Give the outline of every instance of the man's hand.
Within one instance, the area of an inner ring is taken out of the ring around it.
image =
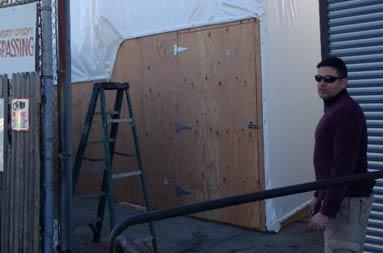
[[[317,206],[318,200],[315,196],[311,201],[309,205],[310,211],[311,216],[313,216],[315,212],[315,207]]]
[[[325,215],[320,212],[319,212],[313,216],[310,221],[310,226],[314,231],[321,232],[325,230],[327,225],[329,221],[329,218]]]

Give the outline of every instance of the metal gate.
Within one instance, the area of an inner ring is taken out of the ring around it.
[[[320,0],[321,26],[322,56],[335,55],[342,58],[347,64],[349,71],[349,85],[348,90],[352,97],[361,105],[367,118],[368,132],[368,166],[370,171],[383,170],[383,0]],[[374,189],[375,199],[369,221],[365,246],[365,252],[383,252],[383,180],[378,180]]]

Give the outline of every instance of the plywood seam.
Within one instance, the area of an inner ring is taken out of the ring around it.
[[[251,18],[249,19],[245,19],[233,22],[231,21],[223,23],[212,25],[204,25],[204,26],[189,28],[180,30],[177,32],[181,34],[185,33],[188,33],[201,32],[209,30],[216,29],[231,27],[239,26],[245,24],[253,22],[255,23],[256,18]]]
[[[256,63],[255,64],[256,79],[257,85],[256,83],[257,95],[257,114],[258,118],[257,120],[260,127],[258,130],[259,131],[257,144],[258,146],[257,150],[258,157],[257,161],[258,161],[259,181],[259,185],[260,189],[265,190],[264,165],[264,156],[263,133],[263,110],[262,103],[263,99],[262,94],[262,80],[261,76],[262,72],[261,63],[260,44],[261,46],[260,39],[260,25],[259,21],[253,23],[255,37],[254,42],[256,51],[255,52],[255,59]],[[264,231],[266,228],[266,220],[265,201],[260,201],[260,223]]]

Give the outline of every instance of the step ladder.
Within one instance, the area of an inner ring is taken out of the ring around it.
[[[113,199],[112,181],[121,178],[136,176],[140,176],[144,200],[147,212],[151,210],[148,198],[148,194],[144,178],[137,133],[129,91],[129,83],[100,82],[94,84],[91,98],[85,120],[79,145],[74,164],[73,173],[74,193],[76,187],[82,164],[84,160],[91,162],[104,162],[102,166],[87,169],[97,170],[103,173],[101,191],[94,193],[75,197],[76,200],[80,200],[98,198],[97,216],[94,223],[89,224],[93,232],[93,242],[100,242],[105,210],[107,205],[109,209],[109,214],[111,230],[116,225],[115,206]],[[130,153],[115,152],[115,147],[118,129],[120,123],[127,123],[132,132],[133,137],[134,153]],[[132,158],[136,160],[137,167],[134,171],[130,171],[114,174],[112,172],[112,165],[114,155],[124,156],[128,158]],[[101,116],[102,138],[97,140],[89,140],[90,133],[94,116]],[[86,145],[102,145],[104,153],[103,157],[85,157]],[[115,91],[115,99],[113,111],[108,111],[106,107],[106,98],[105,91]],[[121,109],[124,95],[126,96],[128,110],[128,118],[124,119],[120,118]],[[149,223],[150,230],[153,249],[157,253],[157,244],[153,224]],[[95,112],[98,99],[100,97],[100,111]]]

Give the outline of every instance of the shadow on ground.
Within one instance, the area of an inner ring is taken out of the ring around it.
[[[323,252],[323,245],[322,235],[309,230],[307,221],[300,221],[283,228],[278,234],[264,233],[212,222],[205,221],[187,217],[179,217],[161,221],[154,223],[156,228],[157,238],[160,253],[192,253],[196,252],[207,253],[307,253],[319,253]],[[96,244],[92,242],[92,232],[88,226],[76,227],[73,234],[73,253],[108,253],[108,248],[107,239],[109,230],[104,228],[103,238],[103,242]],[[139,225],[128,229],[124,234],[141,246],[144,249],[150,248],[151,244],[148,225]],[[75,218],[74,225],[79,220],[83,222],[92,217],[95,210],[95,203],[89,203],[82,206],[75,208]],[[121,203],[116,207],[117,216],[117,220],[121,220],[126,217],[140,213],[140,211],[126,204]]]

